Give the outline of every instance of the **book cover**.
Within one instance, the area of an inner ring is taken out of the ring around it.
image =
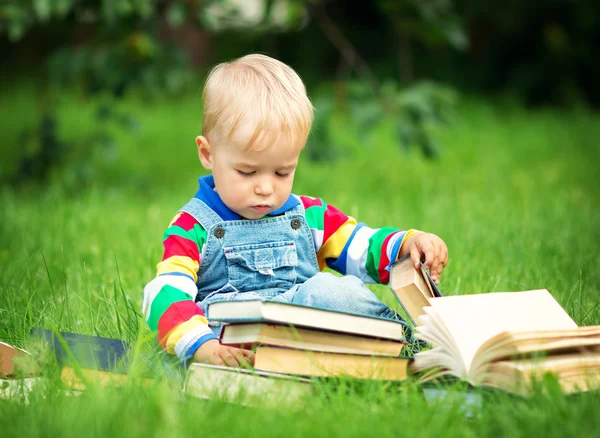
[[[129,346],[126,342],[116,339],[65,332],[59,332],[62,338],[72,356],[76,360],[79,367],[114,372],[126,373],[129,367],[129,362],[128,353],[130,350]],[[54,352],[58,362],[61,367],[73,365],[70,355],[64,347],[56,333],[51,330],[39,328],[31,328],[30,333],[31,337],[46,343]]]

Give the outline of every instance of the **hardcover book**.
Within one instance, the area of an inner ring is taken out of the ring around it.
[[[65,345],[64,346],[57,334],[50,330],[38,328],[31,328],[30,333],[31,337],[40,340],[48,345],[52,349],[56,356],[58,362],[61,367],[68,366],[77,366],[84,368],[124,373],[128,372],[129,362],[128,353],[130,349],[126,342],[116,339],[65,332],[60,332],[60,336]],[[73,364],[72,359],[78,363]]]
[[[268,323],[283,324],[319,330],[324,330],[362,336],[368,336],[376,338],[404,341],[406,325],[400,321],[342,312],[287,303],[257,300],[250,300],[246,301],[227,301],[208,304],[207,316],[209,320],[215,320],[230,323]]]
[[[408,366],[412,359],[405,358],[357,355],[340,353],[318,352],[294,349],[259,346],[255,352],[255,365],[256,370],[296,375],[323,377],[338,377],[343,376],[360,379],[382,380],[397,381],[406,379],[408,375]]]
[[[442,295],[422,262],[419,270],[415,269],[409,255],[398,260],[389,267],[390,273],[390,288],[410,319],[416,324],[418,317],[423,314],[423,308],[430,305],[430,300],[435,297],[441,297]]]
[[[87,389],[87,384],[92,383],[100,386],[109,387],[121,387],[131,380],[131,375],[120,372],[114,372],[97,369],[81,368],[78,370],[70,366],[66,366],[61,369],[61,382],[73,390],[82,391]],[[148,377],[142,377],[140,380],[136,379],[136,384],[146,387],[152,383],[152,379]]]
[[[219,399],[226,402],[233,402],[248,406],[260,407],[269,404],[275,407],[285,404],[293,407],[301,399],[312,394],[311,380],[305,378],[275,373],[197,363],[192,363],[188,369],[183,390],[185,394],[204,399]]]
[[[252,348],[259,345],[267,345],[317,351],[353,354],[391,356],[395,357],[399,356],[406,342],[368,337],[335,332],[296,327],[280,324],[254,323],[244,323],[240,324],[228,324],[224,325],[220,335],[220,342],[225,345],[234,346],[240,348]]]
[[[61,369],[61,380],[68,387],[75,390],[84,390],[90,383],[102,386],[121,387],[132,377],[128,372],[130,367],[129,346],[126,342],[116,339],[65,332],[59,332],[61,338],[53,331],[34,327],[30,332],[31,336],[49,347],[53,352]],[[142,376],[135,382],[146,386],[151,382],[151,378]]]

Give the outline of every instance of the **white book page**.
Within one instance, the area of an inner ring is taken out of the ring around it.
[[[430,299],[432,309],[444,323],[448,331],[451,335],[465,364],[465,369],[468,373],[474,356],[479,347],[489,339],[496,335],[505,331],[552,330],[562,330],[573,329],[577,327],[575,323],[547,290],[535,290],[524,292],[498,292],[482,294],[440,297]]]

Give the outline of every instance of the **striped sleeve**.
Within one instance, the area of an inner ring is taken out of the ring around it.
[[[333,206],[325,203],[322,199],[300,196],[306,212],[306,218],[312,234],[319,264],[321,271],[326,266],[344,275],[353,275],[368,283],[376,283],[387,284],[389,280],[389,273],[386,269],[390,262],[397,259],[402,243],[411,235],[413,230],[406,231],[394,228],[383,228],[373,229],[345,214]]]
[[[197,293],[196,280],[203,246],[206,241],[206,232],[194,218],[185,213],[178,213],[165,232],[163,240],[164,252],[162,261],[157,265],[158,275],[144,289],[143,312],[150,329],[157,333],[158,342],[168,353],[177,355],[180,359],[184,360],[192,356],[200,345],[208,340],[216,338],[208,326],[206,318],[194,301]]]

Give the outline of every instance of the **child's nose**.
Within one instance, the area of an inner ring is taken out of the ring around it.
[[[273,192],[273,184],[270,178],[262,178],[258,183],[255,188],[255,193],[259,195],[266,196],[271,195]]]

